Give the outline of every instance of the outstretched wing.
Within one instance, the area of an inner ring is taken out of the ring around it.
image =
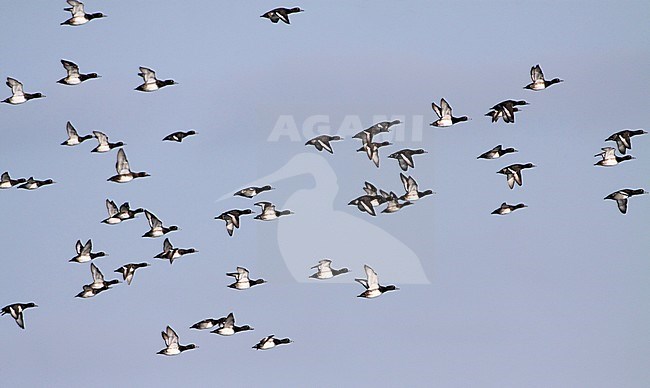
[[[64,60],[62,58],[61,62],[63,66],[67,72],[68,76],[79,76],[79,67],[74,63],[70,61]]]
[[[530,75],[533,82],[543,81],[544,80],[544,76],[540,66],[539,64],[531,68]]]
[[[6,85],[11,88],[13,96],[24,96],[23,87],[22,83],[15,79],[8,77],[7,76],[7,80]]]
[[[142,77],[145,83],[145,84],[149,84],[156,83],[157,79],[154,71],[148,68],[144,67],[139,67],[140,72],[138,75]]]
[[[127,174],[131,173],[130,167],[126,156],[124,150],[120,148],[117,155],[116,170],[119,175]]]

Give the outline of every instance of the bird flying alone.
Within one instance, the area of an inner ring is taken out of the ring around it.
[[[118,174],[106,179],[109,181],[120,183],[126,183],[138,178],[151,176],[146,172],[132,172],[130,168],[129,163],[125,154],[124,150],[120,148],[117,154],[117,161],[115,167]]]
[[[78,65],[72,62],[67,60],[61,59],[62,64],[67,73],[67,76],[57,81],[57,83],[73,86],[73,85],[77,85],[89,79],[98,78],[102,77],[96,73],[80,74]]]
[[[555,78],[549,81],[545,80],[542,70],[539,64],[535,66],[531,67],[530,75],[532,82],[523,88],[535,91],[540,91],[545,89],[554,84],[559,83],[564,81],[558,78]]]
[[[194,130],[190,130],[185,132],[181,131],[178,131],[168,135],[161,140],[165,141],[182,142],[184,138],[195,135],[198,133]]]
[[[333,150],[330,143],[332,141],[339,141],[343,139],[339,136],[320,135],[311,139],[304,144],[307,145],[313,145],[318,151],[322,151],[324,149],[333,155]]]
[[[67,2],[71,7],[64,8],[64,11],[69,11],[71,14],[73,16],[60,24],[62,25],[79,26],[85,24],[91,20],[101,18],[107,17],[107,15],[100,13],[95,13],[89,14],[84,11],[84,3],[74,0],[67,0]]]
[[[621,154],[625,155],[627,150],[632,148],[631,139],[634,136],[646,134],[649,133],[641,129],[636,130],[624,130],[614,133],[604,141],[615,141],[618,149]]]
[[[468,116],[456,117],[452,116],[452,109],[445,99],[442,98],[439,106],[432,102],[432,108],[436,114],[440,118],[430,124],[431,126],[442,127],[448,127],[459,122],[463,122],[468,120]]]
[[[367,289],[357,297],[370,298],[375,298],[379,296],[388,291],[400,290],[396,286],[392,285],[385,286],[381,286],[378,282],[378,277],[376,272],[368,265],[364,265],[364,269],[366,274],[366,279],[361,279],[359,278],[354,280],[364,286]]]
[[[69,120],[66,125],[66,131],[69,138],[60,144],[62,145],[69,146],[73,146],[81,144],[81,143],[94,137],[93,135],[89,135],[79,136],[76,130]]]
[[[622,189],[614,192],[610,194],[603,199],[608,200],[606,199],[616,200],[619,211],[623,214],[627,214],[628,203],[628,199],[633,196],[637,195],[648,194],[644,189],[640,188],[641,189]]]
[[[528,206],[522,203],[521,203],[514,205],[510,205],[505,202],[503,202],[500,206],[500,207],[494,210],[491,214],[502,215],[510,214],[512,212],[518,209],[527,207]]]
[[[510,189],[513,189],[515,183],[520,186],[522,185],[522,178],[521,171],[525,169],[537,167],[531,163],[527,163],[525,164],[514,164],[504,167],[496,173],[506,175],[507,179],[507,183]]]
[[[156,91],[166,86],[179,84],[172,79],[164,80],[157,80],[155,72],[151,69],[144,67],[139,67],[140,72],[137,74],[144,79],[144,83],[135,88],[136,91],[151,92]]]
[[[255,345],[251,348],[258,350],[266,350],[271,349],[279,345],[284,344],[288,344],[294,341],[288,338],[280,339],[274,338],[273,334],[262,339]]]
[[[505,148],[505,149],[499,144],[492,149],[488,151],[485,152],[477,157],[477,159],[496,159],[501,157],[509,153],[519,152],[515,149],[510,147],[511,148]]]
[[[325,279],[329,279],[339,275],[344,274],[349,272],[348,268],[335,269],[331,268],[332,261],[328,259],[321,259],[316,266],[311,267],[311,269],[317,269],[317,272],[308,277],[310,278],[322,280]]]
[[[12,92],[12,96],[5,99],[1,102],[16,105],[24,103],[31,99],[44,98],[46,96],[39,92],[35,93],[25,93],[23,89],[23,84],[19,81],[11,77],[7,77],[6,85],[10,88]]]
[[[195,344],[181,345],[179,343],[179,338],[175,331],[169,326],[167,326],[165,331],[162,332],[162,337],[165,343],[166,347],[158,352],[157,354],[160,354],[168,356],[172,356],[177,355],[187,350],[198,348]]]
[[[596,166],[603,166],[608,167],[615,166],[619,164],[624,161],[629,160],[636,159],[634,156],[628,155],[621,156],[615,155],[615,148],[611,147],[604,147],[600,153],[594,155],[594,157],[601,157],[601,160],[594,164]]]
[[[25,329],[24,319],[23,315],[23,311],[28,308],[38,307],[33,301],[28,303],[16,303],[6,306],[1,309],[1,315],[10,314],[17,324],[21,329]]]
[[[113,271],[122,274],[124,280],[130,285],[132,281],[136,270],[140,268],[145,268],[151,265],[147,263],[130,263],[123,266]]]
[[[295,13],[303,12],[305,11],[297,7],[288,9],[289,8],[284,8],[280,7],[269,11],[260,16],[260,17],[264,18],[268,18],[272,23],[277,23],[281,20],[286,24],[290,24],[289,15]]]
[[[491,117],[493,123],[497,122],[499,118],[502,118],[504,122],[509,123],[515,123],[515,112],[518,112],[520,110],[516,106],[529,105],[529,103],[523,100],[505,100],[493,106],[489,112],[484,115]]]

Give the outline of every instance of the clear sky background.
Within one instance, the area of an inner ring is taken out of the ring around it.
[[[3,386],[275,385],[279,386],[386,385],[415,386],[644,387],[650,379],[650,333],[648,221],[650,196],[632,197],[625,217],[603,196],[622,188],[650,188],[650,135],[635,137],[630,153],[638,158],[609,169],[592,166],[605,138],[619,129],[648,128],[649,2],[550,1],[434,2],[335,1],[295,3],[307,11],[291,16],[292,25],[274,24],[258,16],[274,7],[295,5],[261,1],[221,4],[214,2],[88,2],[85,10],[110,15],[77,28],[58,25],[69,17],[63,1],[5,2],[1,7],[0,76],[22,80],[27,92],[41,91],[48,97],[18,106],[1,105],[0,169],[18,177],[52,178],[58,183],[32,192],[13,189],[0,192],[1,235],[0,304],[35,301],[40,307],[25,312],[26,331],[20,330],[8,315],[0,319],[0,370]],[[403,147],[425,148],[430,154],[418,157],[412,174],[422,187],[438,193],[396,214],[371,218],[346,203],[360,194],[365,180],[402,194],[398,164],[385,156]],[[313,119],[325,117],[322,132],[347,136],[386,116],[404,120],[387,137],[398,144],[381,150],[381,168],[377,170],[350,139],[334,143],[335,155],[320,155],[303,144],[314,131]],[[259,197],[295,211],[293,217],[265,223],[246,217],[232,239],[227,236],[223,222],[212,218],[227,209],[251,207],[254,200],[221,197],[276,172],[275,190]],[[170,264],[151,258],[161,251],[163,239],[141,239],[148,226],[144,217],[114,226],[103,225],[106,198],[151,210],[165,223],[182,227],[168,236],[174,245],[201,251]],[[108,278],[124,263],[146,261],[154,265],[138,271],[131,286],[121,284],[87,301],[73,298],[91,278],[88,264],[69,264],[77,238],[110,255],[94,261]],[[133,171],[149,171],[151,177],[120,185],[105,181],[113,175],[116,153],[90,154],[94,140],[75,147],[61,147],[68,119],[82,135],[98,129],[123,142]],[[187,329],[202,318],[225,316],[233,310],[239,324],[250,324],[256,330],[228,338]],[[363,288],[350,280],[363,275],[362,262],[375,266],[382,284],[396,283],[401,289],[373,301],[356,298]],[[306,282],[311,266],[324,256],[352,270],[340,283]],[[529,100],[512,125],[493,124],[483,114],[494,104],[508,98]],[[443,97],[470,121],[447,129],[427,126],[436,118],[429,104]],[[173,78],[180,84],[152,93],[136,93],[138,66],[152,67],[161,79]],[[242,292],[229,289],[226,274],[241,264],[270,283]],[[169,323],[183,342],[201,346],[174,358],[155,355],[164,346],[160,333]],[[72,87],[56,84],[65,74],[59,59],[75,61],[83,72],[98,72],[103,78]],[[540,63],[547,78],[560,77],[566,81],[540,93],[524,90],[531,66]],[[539,167],[524,172],[524,186],[510,190],[497,170],[509,164],[530,162]],[[269,140],[283,115],[295,121],[301,139]],[[267,334],[293,338],[294,343],[263,353],[250,348]],[[476,160],[476,156],[498,144],[516,147],[520,152],[494,161]],[[530,205],[504,218],[489,214],[504,201]],[[200,133],[179,144],[160,141],[168,133],[192,128]],[[399,263],[407,256],[422,267],[416,273]],[[428,279],[425,285],[409,280],[410,274]]]

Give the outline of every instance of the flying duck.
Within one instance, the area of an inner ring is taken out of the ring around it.
[[[85,299],[94,297],[95,296],[104,291],[108,290],[109,288],[108,286],[104,286],[100,288],[94,288],[90,286],[92,285],[83,285],[82,289],[83,290],[76,295],[74,296],[77,298],[81,298]]]
[[[61,59],[62,64],[67,73],[67,76],[57,81],[57,83],[68,85],[77,85],[89,79],[97,78],[102,77],[95,73],[83,74],[79,73],[79,69],[78,65],[70,61],[65,60]]]
[[[235,319],[232,311],[226,318],[221,327],[218,328],[210,332],[224,336],[230,336],[242,331],[255,330],[248,325],[240,326],[235,326]]]
[[[249,187],[242,189],[234,194],[233,196],[240,196],[248,198],[252,198],[261,193],[265,191],[273,190],[274,189],[270,185],[266,185],[262,187]]]
[[[277,8],[267,12],[259,17],[268,18],[272,23],[276,23],[281,20],[286,24],[290,24],[289,15],[293,13],[304,12],[301,8],[296,7],[291,9],[283,8]]]
[[[369,160],[372,160],[375,165],[379,168],[379,149],[380,147],[392,145],[393,144],[387,141],[379,143],[375,142],[369,142],[365,143],[362,147],[357,150],[357,152],[363,152],[365,151],[367,155]]]
[[[608,137],[605,141],[616,141],[618,149],[621,154],[625,155],[627,149],[631,149],[632,147],[631,141],[631,137],[646,134],[649,133],[641,129],[637,130],[625,130],[617,132]]]
[[[156,258],[165,260],[169,260],[171,266],[176,258],[177,259],[184,255],[199,252],[193,248],[183,249],[185,248],[175,248],[171,243],[167,237],[163,243],[163,250],[164,251],[153,257]]]
[[[385,121],[377,123],[366,129],[357,133],[352,137],[354,138],[362,140],[363,144],[371,142],[374,136],[380,133],[389,132],[391,127],[395,125],[401,124],[401,120],[394,120],[392,121]]]
[[[329,279],[335,276],[349,272],[349,268],[333,269],[331,267],[331,260],[327,259],[324,259],[319,261],[317,265],[310,268],[313,269],[317,269],[317,272],[308,277],[310,278],[315,279]]]
[[[383,286],[379,285],[378,281],[378,277],[375,271],[368,265],[364,265],[364,269],[367,277],[366,279],[353,279],[357,282],[364,286],[367,289],[357,297],[370,298],[374,298],[379,296],[388,291],[398,290],[400,289],[393,285]]]
[[[161,221],[152,213],[145,209],[144,213],[149,223],[150,229],[149,231],[145,233],[142,237],[150,237],[152,238],[159,237],[172,231],[175,231],[179,229],[177,226],[164,227]]]
[[[641,188],[642,189],[622,189],[617,191],[610,194],[604,198],[605,200],[610,199],[616,201],[619,209],[622,214],[626,214],[627,210],[628,202],[628,198],[629,198],[635,195],[648,194],[645,190]]]
[[[183,139],[189,136],[195,135],[198,133],[194,130],[190,130],[186,132],[180,131],[178,131],[168,135],[161,140],[166,141],[170,141],[179,142],[179,143],[183,141]]]
[[[507,176],[507,182],[510,189],[513,189],[515,182],[520,186],[522,185],[522,178],[521,171],[524,169],[537,167],[531,163],[527,163],[525,164],[513,164],[505,167],[496,172],[499,174],[503,174]]]
[[[98,145],[90,152],[102,153],[107,152],[114,148],[121,147],[126,144],[122,142],[110,143],[108,140],[108,136],[103,133],[99,131],[92,131],[93,135],[96,139],[98,141]]]
[[[318,151],[322,151],[324,149],[333,155],[333,150],[330,143],[332,141],[338,141],[343,139],[339,136],[320,135],[311,139],[304,144],[307,145],[313,145]]]
[[[258,279],[254,280],[249,278],[249,271],[245,268],[241,267],[237,267],[237,272],[226,273],[227,276],[235,277],[236,281],[228,286],[230,288],[241,290],[247,289],[253,286],[260,284],[266,283],[265,279]]]
[[[424,154],[429,152],[422,149],[415,149],[417,150],[409,149],[403,149],[389,155],[388,158],[396,159],[399,163],[400,168],[404,171],[407,171],[409,167],[414,168],[413,155],[420,154]]]
[[[452,109],[445,99],[442,98],[439,106],[432,102],[432,108],[439,118],[439,119],[435,121],[430,124],[431,126],[442,127],[448,127],[459,122],[463,122],[468,120],[468,116],[456,117],[452,116]]]
[[[527,207],[528,206],[522,203],[521,203],[514,205],[510,205],[505,202],[503,202],[498,209],[494,210],[491,214],[502,215],[506,215],[518,209]]]
[[[433,190],[426,190],[423,192],[418,191],[418,185],[416,181],[410,176],[406,176],[400,172],[400,178],[405,189],[406,193],[398,199],[409,201],[412,202],[416,201],[421,198],[428,195],[434,194]]]
[[[525,105],[529,105],[529,103],[523,100],[513,101],[515,100],[505,100],[493,106],[489,112],[484,115],[491,117],[493,123],[498,121],[500,117],[507,123],[515,123],[515,112],[518,112],[520,110],[515,106]]]
[[[12,90],[12,96],[5,99],[1,102],[7,103],[15,105],[21,104],[31,99],[47,97],[39,92],[31,94],[23,92],[23,84],[17,80],[13,78],[7,77],[6,85]]]
[[[12,179],[7,171],[6,171],[1,175],[0,180],[0,189],[7,189],[26,182],[25,178]]]
[[[490,150],[485,152],[477,157],[477,159],[496,159],[501,157],[505,155],[505,154],[517,152],[519,151],[513,148],[509,148],[503,149],[501,144],[497,145],[497,146]]]
[[[104,276],[95,264],[91,262],[90,270],[91,268],[91,272],[93,279],[93,283],[89,284],[90,287],[94,289],[100,289],[105,287],[108,288],[113,285],[119,283],[119,280],[115,279],[108,281],[104,280]]]
[[[598,166],[604,166],[608,167],[610,166],[614,166],[622,162],[627,160],[636,159],[636,158],[630,155],[619,156],[615,155],[615,148],[611,147],[603,147],[602,152],[593,156],[596,157],[601,157],[602,159],[593,165]]]
[[[25,329],[23,314],[23,311],[28,308],[38,307],[34,302],[30,302],[25,304],[21,303],[16,303],[3,307],[0,315],[10,314],[15,320],[17,324],[21,329]]]
[[[174,330],[169,326],[167,326],[165,331],[162,332],[162,337],[165,342],[166,348],[156,353],[168,356],[173,356],[181,353],[184,351],[194,349],[199,347],[194,344],[179,345],[179,340],[178,336]]]
[[[93,19],[102,18],[108,16],[101,13],[95,13],[89,14],[84,12],[84,4],[78,1],[74,0],[67,0],[67,3],[72,7],[64,8],[65,11],[70,11],[73,16],[60,24],[65,25],[77,26],[85,24]]]
[[[79,136],[76,130],[73,126],[69,120],[66,125],[66,129],[68,137],[67,141],[62,142],[61,145],[70,146],[74,146],[80,144],[84,141],[93,138],[93,135]]]
[[[107,218],[101,221],[103,223],[111,225],[117,224],[122,222],[122,219],[118,217],[119,211],[117,207],[117,206],[112,200],[106,199],[105,203],[108,214]]]
[[[97,257],[101,257],[108,256],[105,252],[101,252],[92,253],[92,242],[90,238],[86,243],[87,244],[82,244],[81,240],[77,241],[75,246],[77,255],[68,261],[71,262],[82,263],[89,262]]]
[[[117,160],[115,168],[116,168],[117,174],[107,179],[107,181],[110,181],[118,183],[126,183],[131,181],[137,178],[150,176],[150,174],[143,172],[132,172],[130,169],[129,163],[125,154],[124,150],[120,148],[117,154]]]
[[[233,209],[225,212],[214,218],[216,219],[220,219],[226,222],[226,228],[229,236],[232,236],[235,228],[239,228],[240,223],[239,219],[241,215],[251,214],[253,210],[249,209],[243,209],[241,210],[237,209]]]
[[[132,210],[131,211],[129,202],[124,202],[120,207],[117,216],[121,220],[123,221],[135,218],[136,215],[144,212],[144,208],[139,208]]]
[[[273,348],[281,344],[288,344],[294,341],[288,338],[280,339],[274,338],[274,335],[271,335],[261,339],[258,344],[254,345],[252,348],[259,350],[265,350]]]
[[[17,187],[18,189],[22,189],[33,190],[40,188],[42,186],[48,185],[56,183],[51,179],[41,180],[37,180],[32,177],[29,177],[25,182]]]
[[[524,87],[524,89],[529,89],[534,91],[538,91],[543,90],[554,84],[559,83],[564,81],[558,78],[555,78],[550,81],[546,81],[543,74],[542,70],[539,64],[535,66],[531,67],[530,74],[532,82]]]
[[[225,323],[226,319],[226,317],[222,317],[218,319],[208,318],[196,323],[189,328],[192,329],[196,329],[201,330],[210,329],[216,326],[221,326]]]
[[[277,211],[274,204],[268,202],[262,201],[264,202],[258,202],[253,205],[262,207],[262,213],[254,217],[256,219],[265,221],[277,219],[281,216],[287,215],[294,214],[292,211],[288,210]]]
[[[372,196],[380,196],[385,200],[389,198],[389,193],[388,193],[383,190],[379,189],[371,183],[366,181],[365,183],[364,181],[364,187],[363,189],[366,194]],[[380,203],[377,204],[377,205],[373,205],[375,206],[379,205]]]
[[[144,83],[138,86],[135,90],[146,92],[152,92],[169,85],[174,85],[178,83],[171,79],[165,80],[159,80],[157,79],[154,71],[148,68],[144,67],[139,67],[140,73],[137,74],[144,79]]]
[[[150,264],[146,263],[130,263],[122,266],[114,271],[122,274],[124,280],[130,285],[136,270],[142,268],[150,266]]]
[[[398,211],[402,208],[409,205],[412,205],[412,202],[408,201],[405,201],[401,203],[398,201],[399,199],[394,192],[391,192],[389,198],[387,202],[387,207],[381,212],[384,213],[393,213]]]
[[[356,206],[361,212],[365,212],[373,216],[377,216],[373,206],[378,206],[382,203],[386,202],[386,199],[380,195],[364,195],[354,199],[347,204]]]

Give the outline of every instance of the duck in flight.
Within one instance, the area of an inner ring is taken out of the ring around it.
[[[379,148],[386,146],[392,145],[392,143],[386,141],[379,143],[375,142],[364,142],[363,146],[356,151],[359,152],[363,152],[365,151],[368,158],[370,160],[375,164],[378,169],[379,167]]]
[[[522,178],[521,171],[525,169],[537,167],[531,163],[527,163],[525,164],[513,164],[505,167],[498,171],[497,173],[506,175],[509,188],[513,189],[516,182],[520,187],[522,184]]]
[[[102,153],[107,152],[115,148],[121,147],[127,144],[120,141],[115,143],[110,143],[107,135],[102,132],[98,131],[92,131],[93,135],[99,143],[91,152],[98,153]]]
[[[353,136],[353,138],[362,140],[363,144],[371,142],[374,136],[381,133],[385,133],[389,132],[391,127],[395,125],[401,124],[401,120],[394,120],[392,121],[385,121],[374,124],[370,127],[364,130],[359,132]]]
[[[100,222],[111,225],[117,224],[122,222],[126,220],[135,218],[136,214],[144,212],[144,209],[140,208],[133,210],[130,209],[129,202],[126,202],[121,205],[119,209],[113,200],[106,199],[106,202],[105,202],[108,214],[107,218]]]
[[[253,218],[264,221],[273,220],[278,218],[282,216],[294,214],[292,211],[288,210],[277,211],[275,208],[275,205],[270,202],[262,201],[264,202],[258,202],[253,205],[260,206],[262,210],[262,213]]]
[[[521,203],[514,205],[510,205],[505,202],[503,202],[500,206],[500,207],[493,211],[491,214],[502,215],[510,214],[512,212],[518,209],[527,207],[528,206],[522,203]]]
[[[267,350],[275,347],[282,344],[288,344],[294,341],[288,338],[281,339],[275,338],[274,339],[274,335],[270,335],[260,340],[258,344],[255,345],[251,348],[258,350]]]
[[[434,194],[433,190],[426,190],[422,192],[418,190],[418,185],[414,178],[410,176],[406,176],[400,172],[400,177],[406,193],[398,199],[413,202],[425,196]]]
[[[594,157],[600,157],[603,158],[593,165],[598,166],[603,166],[608,167],[617,165],[622,162],[628,160],[637,159],[631,155],[627,155],[621,156],[615,155],[615,148],[611,147],[604,147],[600,153],[594,155]]]
[[[540,91],[545,89],[554,84],[559,83],[564,81],[558,78],[555,78],[549,81],[545,80],[542,70],[539,64],[535,66],[531,67],[530,74],[532,82],[523,88],[535,91]]]
[[[281,20],[286,24],[290,24],[289,15],[295,13],[303,12],[305,11],[297,7],[288,9],[289,8],[285,8],[279,7],[281,8],[276,8],[267,12],[259,17],[267,18],[273,23],[277,23]]]
[[[187,350],[198,348],[195,344],[179,345],[179,338],[175,331],[169,326],[167,326],[165,331],[162,332],[162,337],[167,347],[156,353],[168,356],[172,356],[177,355]]]
[[[122,266],[114,271],[122,274],[123,278],[129,286],[131,284],[134,274],[137,269],[147,267],[151,265],[147,263],[130,263]]]
[[[339,275],[344,274],[349,272],[348,268],[335,269],[331,268],[332,261],[328,259],[321,259],[316,266],[311,267],[311,269],[317,269],[317,272],[308,277],[310,278],[322,280],[325,279],[329,279]]]
[[[190,130],[185,132],[181,131],[178,131],[168,135],[161,140],[165,141],[168,141],[181,142],[187,137],[192,136],[197,134],[198,133],[194,130]]]
[[[92,240],[90,239],[84,244],[82,244],[81,240],[77,240],[75,247],[77,255],[68,261],[70,262],[83,263],[89,262],[94,259],[100,257],[109,256],[104,252],[100,251],[100,252],[92,253]]]
[[[520,110],[516,106],[529,105],[529,103],[523,100],[505,100],[493,106],[489,112],[484,115],[492,118],[492,123],[497,122],[499,118],[502,118],[504,122],[509,123],[515,123],[515,112],[518,112]]]
[[[307,145],[313,145],[318,151],[322,151],[324,149],[333,155],[333,150],[330,141],[339,141],[343,139],[339,136],[320,135],[311,139],[304,144]]]
[[[198,322],[191,326],[190,329],[194,329],[203,330],[210,329],[214,327],[222,326],[225,322],[226,321],[226,317],[222,317],[218,319],[208,318]]]
[[[38,307],[33,301],[28,303],[16,303],[3,307],[0,315],[10,314],[17,324],[21,329],[25,329],[23,313],[25,309],[30,308]]]
[[[356,198],[349,202],[348,205],[350,206],[354,205],[362,212],[368,213],[372,216],[376,216],[375,206],[378,206],[386,202],[387,200],[384,196],[380,195],[371,195],[367,194]]]
[[[107,181],[110,181],[118,183],[126,183],[138,178],[151,176],[146,172],[132,172],[130,168],[129,163],[125,154],[124,150],[120,148],[117,154],[117,161],[115,166],[117,174],[107,179]]]
[[[29,177],[25,182],[17,187],[18,189],[35,190],[43,186],[44,186],[56,183],[51,179],[41,180],[37,180],[32,177]]]
[[[266,283],[265,279],[256,279],[254,280],[249,278],[249,271],[245,268],[241,267],[237,267],[237,272],[226,273],[227,276],[235,277],[236,281],[227,287],[240,290],[248,289],[256,285]]]
[[[252,209],[233,209],[225,212],[214,218],[216,219],[220,219],[226,222],[226,229],[229,236],[232,236],[235,228],[239,228],[240,222],[240,215],[252,214]]]
[[[234,315],[231,311],[220,327],[210,332],[224,336],[230,336],[235,334],[239,332],[246,331],[255,330],[248,325],[238,326],[235,325],[235,320]]]
[[[90,284],[88,286],[94,289],[111,288],[109,287],[120,282],[116,279],[106,281],[102,273],[96,265],[92,262],[90,267],[93,280],[94,281]]]
[[[76,130],[69,120],[66,125],[66,131],[69,138],[60,144],[62,145],[69,146],[74,146],[78,145],[87,140],[93,138],[93,135],[79,136]]]
[[[7,77],[6,85],[12,90],[12,96],[5,99],[1,102],[16,105],[24,103],[31,99],[44,98],[46,96],[39,92],[35,93],[25,93],[23,89],[23,84],[17,80],[13,78]]]
[[[615,133],[608,137],[605,141],[615,141],[618,149],[621,154],[625,155],[627,150],[632,148],[631,139],[634,136],[646,134],[649,133],[641,129],[637,130],[623,130]]]
[[[619,211],[623,214],[627,214],[628,200],[629,198],[636,195],[649,194],[644,189],[640,188],[641,189],[624,189],[618,190],[610,194],[604,198],[605,200],[609,199],[616,200]]]
[[[156,258],[165,260],[169,260],[170,265],[174,263],[172,262],[184,255],[188,254],[197,253],[198,250],[191,248],[183,249],[185,248],[175,248],[171,243],[167,237],[163,243],[163,251],[155,256],[153,257]]]
[[[403,171],[407,171],[409,167],[414,169],[413,155],[424,154],[428,152],[423,149],[403,149],[389,155],[388,158],[396,159],[398,162],[400,167]]]
[[[12,179],[7,171],[4,171],[0,177],[0,189],[7,189],[18,185],[26,182],[27,180],[24,178]]]
[[[172,79],[164,80],[158,80],[156,77],[155,71],[145,67],[139,67],[140,73],[137,74],[144,79],[144,83],[135,88],[136,91],[151,92],[156,91],[166,86],[170,85],[174,85],[179,84]]]
[[[235,196],[239,196],[247,198],[252,198],[261,193],[265,191],[269,191],[274,189],[269,185],[264,185],[266,186],[258,187],[249,187],[242,189],[232,195]]]
[[[442,127],[448,127],[459,122],[463,122],[468,120],[468,116],[456,117],[452,116],[452,109],[445,99],[442,98],[439,106],[432,102],[432,108],[436,114],[440,118],[430,124],[431,126]]]
[[[399,199],[395,193],[391,191],[389,197],[387,201],[387,207],[381,212],[384,213],[394,213],[400,210],[404,207],[410,205],[412,205],[412,202],[408,201],[399,202]]]
[[[477,157],[477,159],[496,159],[501,157],[509,153],[514,153],[519,151],[511,147],[504,149],[501,144],[499,144],[492,149],[488,151],[485,152]]]
[[[95,13],[89,14],[84,11],[84,3],[74,0],[67,0],[67,3],[72,7],[64,8],[64,11],[69,11],[73,16],[60,24],[63,25],[77,26],[85,24],[91,20],[100,18],[107,17],[107,15],[100,13]]]
[[[175,231],[179,229],[177,226],[164,227],[162,222],[152,213],[146,210],[144,212],[150,226],[150,230],[141,237],[147,237],[152,238],[159,237],[172,231]]]
[[[400,290],[396,286],[392,285],[385,286],[381,286],[378,282],[378,277],[376,272],[368,265],[364,265],[364,269],[366,274],[366,279],[361,279],[359,278],[354,280],[364,286],[367,289],[357,297],[370,298],[374,298],[379,296],[388,291]]]
[[[78,65],[72,62],[67,60],[61,59],[62,64],[67,73],[67,76],[57,81],[57,83],[68,85],[77,85],[89,79],[100,78],[100,76],[96,73],[80,74]]]

